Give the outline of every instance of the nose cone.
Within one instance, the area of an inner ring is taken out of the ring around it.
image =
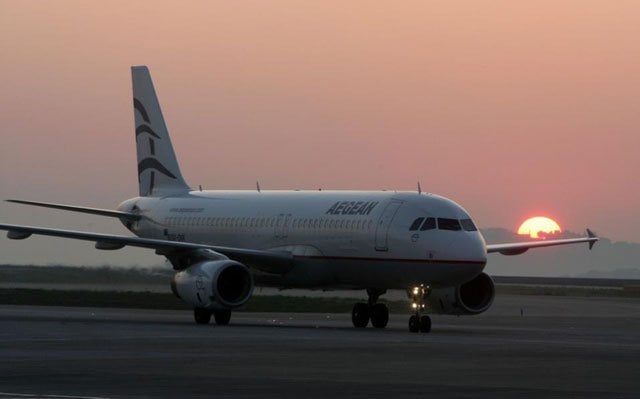
[[[487,260],[486,243],[481,233],[478,231],[466,235],[465,239],[463,240],[464,244],[465,251],[468,255],[469,259],[478,262],[486,263]]]
[[[435,284],[450,286],[461,284],[471,280],[481,273],[484,269],[486,265],[487,257],[485,245],[482,235],[478,232],[473,232],[457,231],[456,238],[444,244],[443,242],[437,257],[444,265],[441,271],[440,279],[431,281]]]
[[[485,268],[487,260],[487,255],[485,242],[483,237],[479,231],[458,231],[456,239],[447,246],[445,253],[449,259],[455,259],[457,275],[455,277],[460,284],[471,280],[481,273]]]
[[[460,232],[460,235],[453,240],[441,247],[441,253],[444,259],[468,264],[481,266],[480,272],[487,262],[487,254],[484,240],[479,232]]]

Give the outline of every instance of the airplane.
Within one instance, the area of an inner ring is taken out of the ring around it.
[[[176,272],[171,283],[172,293],[194,308],[195,323],[208,324],[213,316],[218,325],[228,325],[232,310],[244,305],[253,295],[255,273],[267,276],[280,288],[339,289],[365,289],[369,300],[353,305],[352,322],[355,328],[365,328],[369,323],[376,328],[386,328],[390,311],[378,298],[390,289],[406,289],[412,308],[408,325],[411,332],[430,332],[432,323],[428,314],[475,315],[486,311],[494,302],[495,288],[491,277],[484,272],[488,254],[519,255],[530,249],[587,242],[590,250],[598,238],[589,228],[586,237],[497,244],[487,244],[467,211],[451,199],[425,192],[367,191],[268,191],[259,189],[248,191],[211,191],[193,190],[182,176],[148,68],[144,66],[132,66],[133,101],[140,195],[124,201],[114,210],[14,199],[10,202],[115,218],[136,236],[116,235],[0,223],[10,239],[25,239],[34,234],[90,241],[100,250],[115,250],[128,246],[152,249],[170,262]]]

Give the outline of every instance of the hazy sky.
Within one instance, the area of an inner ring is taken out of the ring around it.
[[[419,179],[424,190],[451,197],[465,207],[482,227],[497,226],[515,228],[525,217],[540,214],[553,217],[564,228],[580,232],[586,226],[616,240],[640,241],[638,226],[640,222],[640,1],[433,2],[283,1],[168,2],[127,0],[119,2],[57,1],[0,1],[0,198],[24,198],[110,208],[138,193],[129,66],[142,63],[150,67],[185,178],[196,188],[253,188],[257,179],[264,189],[308,188],[413,190]],[[123,233],[113,220],[76,218],[53,211],[38,211],[15,205],[1,204],[1,221]]]

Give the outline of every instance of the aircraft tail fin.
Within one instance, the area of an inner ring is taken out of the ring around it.
[[[156,94],[148,68],[144,66],[132,66],[133,101],[135,120],[139,186],[140,196],[153,196],[173,194],[183,192],[188,192],[190,188],[182,176]]]

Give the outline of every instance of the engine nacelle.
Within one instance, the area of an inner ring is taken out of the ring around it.
[[[495,286],[490,276],[485,273],[481,273],[472,280],[459,286],[437,289],[433,289],[427,300],[433,313],[459,315],[472,315],[479,314],[487,310],[491,305],[495,296]]]
[[[252,294],[254,285],[252,276],[248,268],[239,262],[228,260],[216,260],[199,262],[175,274],[171,286],[173,293],[187,303],[195,307],[213,309],[229,309],[239,307],[248,301]]]

